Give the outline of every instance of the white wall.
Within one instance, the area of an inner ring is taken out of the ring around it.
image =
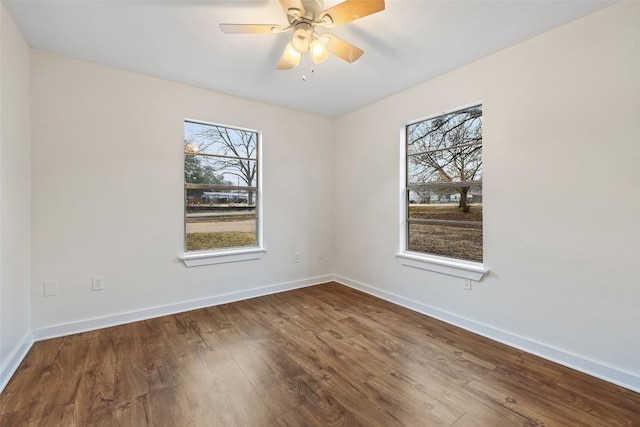
[[[0,63],[1,69],[0,92],[0,297],[0,391],[17,363],[30,344],[30,242],[31,238],[30,221],[30,48],[13,22],[4,5],[0,4]]]
[[[32,296],[34,329],[159,306],[317,277],[331,272],[330,248],[332,239],[331,202],[331,120],[309,115],[37,51],[32,52],[32,177],[33,281]],[[183,118],[188,118],[260,130],[263,137],[264,238],[268,252],[261,260],[188,268],[177,258],[183,251]],[[45,298],[41,295],[44,280],[59,280],[58,296]],[[91,292],[91,277],[94,273],[105,275],[106,291]],[[293,264],[293,251],[299,251],[301,263]],[[327,254],[323,260],[317,259],[320,249]]]
[[[630,375],[640,389],[640,285],[638,259],[640,252],[640,166],[640,48],[640,3],[627,2],[616,5],[335,120],[335,270],[340,279],[374,291],[452,315],[497,334],[501,332],[562,351]],[[484,260],[491,273],[470,292],[463,290],[463,280],[400,265],[393,255],[399,247],[399,134],[405,122],[480,100],[484,106]]]

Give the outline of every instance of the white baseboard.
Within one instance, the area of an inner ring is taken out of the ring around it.
[[[2,392],[23,360],[30,349],[34,342],[32,331],[28,331],[19,343],[13,350],[10,355],[0,368],[0,393]]]
[[[332,281],[334,276],[326,275],[278,284],[193,300],[170,304],[95,318],[88,319],[40,328],[33,330],[33,339],[37,341],[110,327],[137,321],[149,319],[222,304],[243,300],[315,285]]]
[[[591,360],[515,334],[492,327],[421,303],[341,276],[335,276],[334,281],[380,298],[409,309],[440,320],[501,343],[524,351],[595,377],[631,390],[640,393],[640,376]]]

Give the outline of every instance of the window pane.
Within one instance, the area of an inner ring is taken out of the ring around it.
[[[187,202],[186,211],[186,250],[191,251],[253,246],[257,246],[257,237],[256,192],[245,190],[231,190],[225,191],[200,189],[196,190],[188,189],[186,193]]]
[[[482,261],[482,223],[483,219],[482,180],[483,173],[482,150],[482,106],[475,106],[408,125],[406,129],[407,159],[407,211],[408,237],[407,250],[473,261]]]
[[[208,184],[225,185],[237,187],[256,186],[257,176],[257,162],[253,160],[231,159],[227,158],[209,157],[198,155],[191,155],[185,154],[185,182],[192,184]]]
[[[238,188],[221,189],[217,187],[210,188],[204,187],[205,188],[189,189],[186,190],[187,203],[186,210],[187,213],[209,212],[222,212],[230,210],[239,211],[255,210],[256,204],[256,193],[255,191]]]
[[[258,211],[258,132],[233,128],[212,124],[184,121],[185,220],[185,243],[186,251],[197,251],[260,246],[258,235],[259,222]]]
[[[426,253],[460,259],[482,262],[483,258],[482,241],[482,225],[459,225],[429,224],[409,223],[408,250],[417,252]]]
[[[185,153],[197,153],[230,156],[235,157],[257,159],[257,138],[258,134],[255,132],[213,125],[189,122],[185,122]]]
[[[482,181],[482,145],[466,145],[461,147],[453,147],[443,150],[410,155],[408,158],[408,184],[427,183],[431,183],[477,181]]]
[[[465,144],[482,141],[482,106],[477,106],[471,108],[446,114],[416,123],[407,126],[407,152],[409,155],[421,152],[447,148],[462,144]]]
[[[477,186],[472,186],[467,188],[467,200],[468,212],[460,208],[461,193],[459,188],[448,188],[428,190],[409,190],[409,206],[408,208],[409,218],[450,220],[461,221],[482,221],[482,188]]]

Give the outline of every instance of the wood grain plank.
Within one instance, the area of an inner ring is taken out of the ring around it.
[[[151,390],[149,393],[149,417],[150,421],[149,425],[156,426],[177,426],[192,427],[197,425],[191,414],[186,398],[177,387],[168,386],[164,388]]]
[[[91,344],[85,360],[83,373],[75,400],[77,418],[80,425],[96,425],[107,422],[110,418],[109,403],[114,400],[114,390],[116,382],[116,346],[112,334],[106,334],[95,331],[87,334]]]
[[[303,401],[298,409],[304,418],[310,419],[328,426],[346,426],[359,424],[356,420],[356,414],[352,411],[347,410],[333,395],[334,394],[313,379],[311,375],[303,375],[295,378],[294,387],[298,394],[302,397]]]
[[[274,419],[273,414],[264,403],[256,391],[245,376],[240,368],[235,361],[231,361],[221,364],[217,364],[210,368],[219,389],[222,393],[222,397],[230,414],[236,425],[266,425]],[[250,409],[247,402],[251,402]]]
[[[479,336],[343,286],[331,283],[35,343],[0,397],[0,427],[56,425],[103,426],[348,426],[452,425],[457,426],[640,426],[640,395]]]
[[[351,381],[348,377],[348,373],[342,371],[338,372],[331,368],[327,368],[314,373],[312,377],[346,409],[351,413],[357,424],[368,426],[401,426],[404,424],[395,416],[394,411],[390,411],[387,403],[389,400],[375,392],[373,393],[363,384]]]
[[[62,338],[60,346],[56,346],[57,351],[54,357],[48,359],[48,364],[41,366],[40,374],[41,376],[33,386],[38,389],[37,395],[31,403],[31,409],[32,415],[31,422],[38,424],[51,424],[56,419],[69,419],[69,411],[67,405],[73,406],[81,378],[84,358],[87,353],[89,344],[84,334],[78,334]]]
[[[75,415],[75,408],[73,404],[64,404],[55,406],[50,409],[39,419],[31,421],[30,426],[47,427],[53,427],[66,426],[70,427],[79,425]]]
[[[603,421],[582,412],[566,407],[559,403],[546,399],[535,394],[514,386],[483,379],[484,380],[474,380],[465,387],[472,391],[486,396],[496,403],[512,410],[520,415],[541,425],[561,425],[601,427]]]
[[[63,337],[49,340],[34,343],[34,344],[10,381],[0,396],[0,407],[3,413],[15,412],[29,407],[33,415],[35,405],[45,390],[44,389],[51,374],[52,367],[63,343]],[[37,417],[42,414],[36,414]]]
[[[115,375],[116,379],[114,391],[114,400],[122,401],[129,400],[142,395],[149,393],[149,379],[143,346],[144,337],[146,332],[146,327],[144,321],[127,324],[119,327],[120,333],[115,344],[116,348]]]
[[[96,426],[101,425],[117,427],[121,427],[140,426],[140,427],[152,425],[150,415],[150,399],[149,394],[145,394],[126,401],[110,403],[110,419],[101,422],[90,424]]]
[[[326,424],[312,417],[307,416],[306,410],[304,413],[301,409],[295,409],[297,410],[292,410],[274,419],[275,423],[274,425],[281,427],[324,427]]]

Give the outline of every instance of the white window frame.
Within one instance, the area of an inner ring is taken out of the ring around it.
[[[235,126],[209,122],[195,119],[186,118],[182,120],[183,127],[185,122],[189,122],[206,125],[230,128],[255,133],[257,134],[256,149],[256,161],[258,170],[256,181],[256,237],[257,245],[244,248],[229,248],[214,250],[192,251],[186,251],[185,247],[186,231],[184,227],[186,223],[186,216],[183,212],[183,251],[178,258],[188,267],[210,265],[255,260],[262,258],[266,252],[266,248],[264,244],[263,231],[262,160],[262,132],[257,130]],[[182,151],[182,163],[184,168],[184,148]],[[182,203],[184,207],[184,197],[182,196]],[[184,169],[182,176],[184,178]],[[184,191],[184,183],[182,187]]]
[[[408,121],[401,126],[400,133],[400,157],[399,204],[400,208],[399,217],[399,250],[396,254],[397,260],[403,265],[429,271],[476,281],[480,281],[489,270],[484,263],[477,262],[411,251],[408,250],[408,228],[407,177],[407,137],[406,130],[408,125],[480,105],[485,106],[481,100],[472,103],[429,115],[425,117]]]

